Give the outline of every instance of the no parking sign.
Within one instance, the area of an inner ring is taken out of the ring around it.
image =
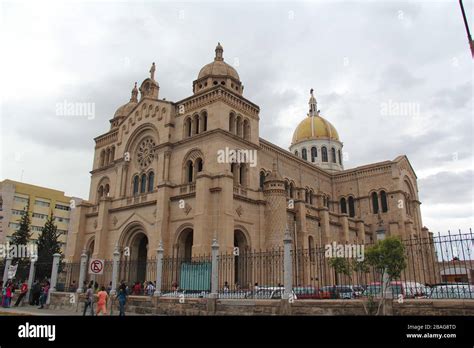
[[[99,275],[103,274],[104,264],[104,260],[98,259],[91,259],[89,265],[89,274],[98,275]]]

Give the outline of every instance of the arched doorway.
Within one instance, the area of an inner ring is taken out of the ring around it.
[[[236,229],[234,232],[234,248],[239,248],[233,250],[239,251],[236,253],[234,252],[235,257],[234,262],[234,282],[237,287],[243,288],[247,288],[251,286],[250,281],[250,273],[251,267],[250,267],[248,251],[249,251],[249,244],[246,236],[242,230]]]
[[[122,249],[122,265],[120,268],[120,279],[131,283],[148,281],[153,279],[148,279],[147,267],[148,245],[149,243],[148,238],[143,228],[140,224],[135,224],[127,230],[121,243]]]
[[[131,270],[135,269],[134,275],[136,279],[130,279],[142,283],[147,280],[152,280],[150,279],[146,279],[148,246],[148,237],[142,232],[136,233],[131,241],[130,246],[130,250]]]
[[[177,257],[183,260],[184,261],[191,261],[192,257],[193,235],[193,229],[191,228],[187,228],[180,232],[177,242],[177,254],[176,252]]]

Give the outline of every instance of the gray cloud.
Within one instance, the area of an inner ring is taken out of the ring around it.
[[[109,130],[109,120],[119,106],[127,102],[134,82],[146,79],[151,62],[156,61],[160,95],[175,102],[192,94],[192,83],[202,66],[212,61],[217,40],[223,44],[225,60],[237,68],[245,87],[244,96],[261,107],[260,136],[284,148],[288,148],[294,128],[307,114],[308,89],[314,88],[322,114],[337,128],[349,157],[346,168],[394,158],[405,153],[420,176],[420,193],[423,200],[424,222],[435,224],[434,229],[444,230],[453,220],[438,221],[440,207],[455,204],[446,190],[461,197],[459,207],[469,201],[473,157],[472,131],[472,62],[457,4],[450,2],[340,2],[319,1],[315,2],[197,3],[148,2],[138,3],[75,2],[67,5],[6,2],[2,32],[6,38],[2,79],[9,88],[3,95],[1,107],[2,123],[2,176],[17,180],[23,170],[25,181],[60,189],[77,196],[87,197],[94,142],[93,138]],[[56,104],[65,101],[95,103],[95,118],[58,116],[55,112]],[[420,115],[381,115],[381,106],[389,101],[414,103],[419,106]],[[461,214],[456,223],[464,224],[472,218],[472,210],[445,208]],[[14,153],[24,153],[24,160],[16,162]],[[467,2],[466,12],[472,11],[472,4]]]

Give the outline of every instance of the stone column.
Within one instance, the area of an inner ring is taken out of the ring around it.
[[[53,256],[53,262],[51,275],[50,284],[50,289],[48,295],[47,304],[51,303],[50,302],[51,294],[52,293],[56,291],[57,279],[59,267],[60,259],[61,255],[59,253],[55,253]]]
[[[26,296],[27,301],[29,302],[30,294],[34,278],[35,272],[35,268],[36,258],[31,258],[30,261],[30,267],[29,271],[28,282],[27,284],[28,288]]]
[[[211,294],[215,297],[217,297],[218,285],[218,256],[219,246],[216,239],[213,239],[212,246],[211,245],[212,250],[211,267]]]
[[[154,294],[154,296],[158,297],[161,296],[162,280],[163,260],[163,255],[164,251],[162,241],[160,241],[159,245],[156,251],[157,260],[156,261],[156,265],[157,269],[156,274],[156,288]]]
[[[340,216],[340,221],[342,225],[342,226],[344,237],[345,240],[343,242],[349,243],[350,241],[350,235],[349,226],[348,215],[346,214],[342,214],[341,218]]]
[[[118,270],[120,258],[120,253],[118,249],[118,246],[116,246],[113,255],[113,260],[112,279],[112,288],[110,292],[110,295],[114,295],[116,294],[117,284]]]
[[[86,271],[87,265],[87,256],[86,251],[84,248],[83,251],[81,255],[80,272],[79,278],[79,282],[78,286],[77,293],[81,293],[86,291],[85,290],[83,287],[83,284],[85,280]]]
[[[8,256],[5,259],[5,265],[3,277],[3,284],[5,285],[7,283],[8,279],[8,271],[11,265],[12,261],[12,259],[10,255],[6,255]]]
[[[283,298],[287,300],[292,292],[292,282],[293,278],[292,271],[292,264],[291,249],[292,239],[287,226],[283,241],[284,243],[284,289],[285,287]]]

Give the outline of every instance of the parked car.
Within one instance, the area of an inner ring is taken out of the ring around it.
[[[415,282],[409,281],[390,281],[390,287],[392,294],[392,298],[398,298],[400,294],[404,298],[421,298],[427,295],[427,289],[423,284]],[[364,296],[372,295],[373,296],[381,296],[382,286],[380,282],[375,282],[369,284],[364,292]]]
[[[260,287],[257,291],[250,294],[246,296],[246,298],[255,299],[280,299],[283,297],[284,291],[284,287]],[[292,291],[293,299],[297,299],[297,296],[294,291]]]
[[[302,287],[297,287],[293,288],[293,291],[296,295],[298,299],[323,299],[321,290],[313,286],[304,286]]]
[[[449,283],[451,284],[437,285],[433,286],[430,293],[428,297],[431,299],[474,299],[474,286],[467,284],[457,284]]]

